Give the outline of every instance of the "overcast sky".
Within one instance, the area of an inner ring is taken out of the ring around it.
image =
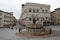
[[[9,12],[15,12],[13,13],[16,18],[19,19],[21,15],[21,4],[25,4],[26,2],[39,3],[44,4],[48,4],[52,7],[50,8],[51,10],[52,11],[57,8],[60,7],[60,0],[0,0],[0,10],[6,11]]]

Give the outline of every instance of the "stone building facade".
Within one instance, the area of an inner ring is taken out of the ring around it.
[[[32,19],[34,18],[38,20],[36,23],[39,24],[46,25],[50,25],[49,21],[50,22],[51,21],[50,18],[50,5],[43,4],[31,3],[25,3],[27,4],[22,4],[22,13],[20,19],[20,23],[26,25],[32,24]]]
[[[5,12],[1,10],[0,11],[0,27],[7,27],[12,26],[16,24],[16,19],[13,15],[13,12]]]
[[[60,25],[60,8],[56,8],[58,9],[55,9],[55,11],[51,12],[51,18],[52,24],[59,25]]]

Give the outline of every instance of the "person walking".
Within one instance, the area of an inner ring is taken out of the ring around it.
[[[21,30],[21,28],[19,28],[19,33]]]
[[[50,27],[50,35],[52,31]]]
[[[11,29],[13,30],[13,26]]]

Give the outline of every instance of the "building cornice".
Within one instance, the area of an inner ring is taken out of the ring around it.
[[[1,10],[0,11],[1,12],[6,13],[12,15],[14,14],[11,12],[5,12]]]

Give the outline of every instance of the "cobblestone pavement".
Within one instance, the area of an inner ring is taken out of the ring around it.
[[[38,37],[33,38],[35,37],[28,37],[24,36],[26,37],[20,36],[18,36],[14,33],[18,32],[18,29],[14,28],[14,29],[5,28],[1,28],[0,31],[0,40],[60,40],[60,26],[48,26],[49,29],[49,27],[52,28],[53,31],[55,31],[55,35],[46,36]],[[15,27],[22,27],[20,25],[16,25]]]

